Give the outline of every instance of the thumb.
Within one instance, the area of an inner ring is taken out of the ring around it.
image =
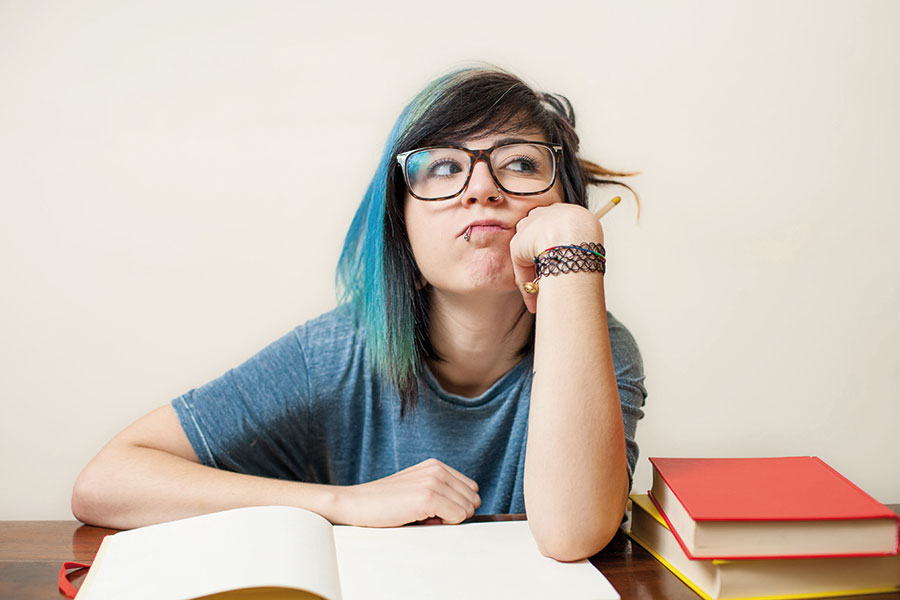
[[[523,257],[512,256],[512,262],[516,284],[522,297],[528,311],[532,313],[536,313],[537,299],[537,294],[530,294],[525,291],[523,285],[527,282],[532,282],[535,277],[535,266],[532,258],[527,259]]]

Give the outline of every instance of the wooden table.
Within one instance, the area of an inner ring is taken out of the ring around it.
[[[57,589],[58,572],[64,561],[90,563],[104,536],[115,532],[115,530],[84,526],[75,521],[0,521],[0,600],[60,599],[64,597]],[[606,549],[591,558],[591,562],[605,575],[624,600],[696,600],[700,598],[644,550],[632,542],[620,531]],[[847,597],[862,600],[900,600],[900,592],[896,593]],[[515,516],[480,517],[476,520],[504,520],[522,518]],[[900,505],[888,505],[895,511],[900,511]],[[83,576],[74,579],[77,586]]]

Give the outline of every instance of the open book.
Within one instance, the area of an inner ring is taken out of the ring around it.
[[[235,509],[122,532],[105,537],[78,594],[77,600],[117,598],[169,600],[249,598],[271,600],[291,599],[368,600],[420,598],[442,599],[447,598],[565,598],[571,600],[619,600],[619,596],[601,573],[586,560],[575,563],[561,563],[540,554],[525,521],[416,526],[383,529],[334,526],[317,514],[296,507],[270,506]]]

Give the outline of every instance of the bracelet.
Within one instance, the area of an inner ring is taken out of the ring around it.
[[[522,287],[527,294],[536,294],[539,289],[538,281],[543,276],[556,275],[574,272],[599,272],[604,275],[606,271],[606,261],[605,250],[601,243],[584,242],[579,245],[562,245],[549,248],[536,255],[534,259],[536,278],[531,282],[525,282]]]

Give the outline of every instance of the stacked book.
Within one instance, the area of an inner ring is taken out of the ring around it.
[[[814,456],[779,458],[650,458],[654,471],[650,495],[632,495],[631,538],[648,551],[704,599],[803,598],[894,592],[900,590],[900,517]]]

